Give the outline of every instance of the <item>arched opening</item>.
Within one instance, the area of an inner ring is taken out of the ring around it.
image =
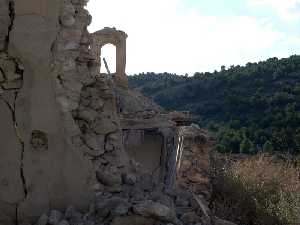
[[[125,32],[117,30],[114,28],[105,27],[105,28],[96,32],[92,34],[92,41],[91,48],[97,62],[99,62],[100,69],[96,69],[95,73],[107,73],[106,64],[103,60],[105,57],[107,64],[108,68],[115,82],[120,86],[124,87],[128,87],[128,82],[125,71],[126,67],[126,43],[127,35]]]
[[[105,64],[103,60],[104,57],[106,61],[110,72],[112,74],[116,73],[116,46],[112,44],[105,44],[101,49],[101,62],[100,73],[107,73],[107,70]]]

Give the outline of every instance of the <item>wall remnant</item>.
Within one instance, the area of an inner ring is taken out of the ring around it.
[[[159,184],[161,182],[170,187],[175,183],[176,177],[177,154],[181,148],[181,137],[179,131],[182,124],[186,124],[187,125],[191,123],[191,119],[189,115],[178,112],[173,112],[169,113],[156,104],[151,100],[145,97],[138,92],[130,89],[116,87],[116,92],[118,107],[120,118],[120,123],[123,135],[123,142],[126,152],[135,159],[140,166],[140,170],[146,169],[148,173],[152,173]]]
[[[99,64],[98,72],[99,70],[100,72],[101,62],[101,50],[104,45],[108,44],[112,44],[117,47],[116,48],[116,72],[114,75],[114,79],[116,84],[120,86],[127,87],[128,87],[128,82],[126,76],[125,70],[126,66],[126,40],[128,36],[125,32],[118,30],[114,28],[105,27],[104,29],[95,32],[91,35],[92,37],[92,41],[91,48],[94,56]]]
[[[214,140],[210,138],[207,132],[196,125],[192,124],[191,126],[187,126],[181,127],[180,132],[183,142],[181,151],[179,154],[179,158],[177,166],[177,172],[178,182],[182,184],[187,188],[193,191],[193,193],[203,193],[208,199],[210,196],[210,189],[211,189],[209,180],[210,166],[210,157],[214,144]]]
[[[84,148],[79,142],[82,132],[73,115],[79,108],[83,87],[95,83],[91,73],[93,57],[89,49],[89,34],[86,28],[91,21],[90,15],[84,8],[87,1],[83,0],[34,0],[22,1],[0,0],[0,118],[1,122],[0,133],[1,142],[0,155],[0,181],[4,184],[0,186],[0,224],[10,225],[15,224],[31,223],[40,215],[52,208],[63,209],[71,205],[83,209],[88,207],[94,195],[93,185],[96,183],[96,179],[93,162],[85,155]],[[108,135],[103,133],[103,138]]]
[[[174,188],[178,158],[182,143],[179,132],[181,125],[191,123],[186,115],[166,112],[156,104],[139,93],[128,88],[125,71],[126,61],[126,34],[113,28],[107,28],[90,35],[86,28],[91,22],[91,17],[85,7],[87,0],[0,0],[0,137],[1,141],[0,154],[0,225],[26,225],[30,224],[47,225],[88,225],[103,224],[107,225],[146,224],[150,225],[171,223],[175,225],[189,224],[187,211],[179,210],[184,206],[196,214],[199,207],[194,205],[189,191]],[[100,63],[101,47],[107,43],[111,43],[117,46],[117,71],[113,79],[100,72]],[[153,153],[155,157],[149,159],[145,156]],[[177,196],[183,196],[182,202]]]

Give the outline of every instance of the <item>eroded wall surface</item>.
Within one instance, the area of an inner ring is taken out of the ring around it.
[[[181,127],[181,133],[183,141],[182,145],[182,149],[179,162],[177,166],[177,181],[182,185],[191,190],[195,193],[200,193],[204,194],[208,199],[210,194],[211,190],[209,178],[210,170],[210,158],[214,144],[213,140],[208,135],[207,131],[203,130],[193,126],[187,127]]]
[[[113,170],[114,165],[120,165],[126,157],[120,157],[123,153],[120,144],[120,130],[115,101],[110,84],[105,78],[96,80],[93,68],[94,59],[89,49],[89,34],[86,28],[91,21],[91,17],[84,7],[87,0],[0,0],[0,138],[1,142],[0,153],[0,224],[19,224],[34,221],[37,217],[51,208],[64,209],[69,205],[73,205],[79,208],[88,208],[94,193],[92,186],[96,183],[95,171],[101,167],[102,171]]]
[[[133,161],[127,155],[122,142],[122,129],[157,129],[162,136],[151,135],[147,138],[144,147],[146,154],[135,155],[152,171],[161,164],[162,181],[170,188],[176,175],[176,124],[168,119],[161,108],[137,92],[131,91],[124,86],[100,74],[98,58],[90,50],[91,39],[86,27],[91,23],[91,17],[84,7],[88,0],[0,0],[0,163],[0,225],[33,224],[40,215],[48,215],[50,208],[63,211],[71,205],[80,210],[87,210],[95,198],[95,190],[97,193],[99,218],[112,220],[101,212],[107,212],[105,203],[101,209],[102,202],[109,203],[122,192],[127,195],[132,191],[132,201],[136,202],[135,183],[140,183],[146,193],[141,196],[143,201],[154,188],[152,177],[145,181],[144,176],[137,180],[134,176],[140,172]],[[167,221],[176,223],[177,219],[173,214]],[[160,149],[164,149],[160,155]],[[118,85],[123,87],[118,89]]]

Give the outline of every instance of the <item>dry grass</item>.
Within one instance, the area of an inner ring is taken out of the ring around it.
[[[281,225],[300,225],[300,177],[299,168],[295,168],[294,164],[276,160],[272,157],[264,155],[260,155],[233,162],[230,167],[224,170],[215,177],[214,185],[216,190],[215,199],[217,203],[215,203],[215,208],[221,206],[223,217],[235,217],[235,220],[241,224],[270,225],[280,224]]]

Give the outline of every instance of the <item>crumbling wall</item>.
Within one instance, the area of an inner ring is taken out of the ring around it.
[[[120,142],[120,130],[115,101],[109,81],[100,78],[96,81],[94,72],[95,60],[89,49],[90,41],[87,27],[91,21],[91,17],[84,7],[87,0],[0,0],[0,136],[1,142],[0,155],[0,223],[5,225],[26,223],[34,221],[38,216],[46,212],[51,208],[64,209],[71,204],[80,209],[88,207],[94,195],[94,186],[96,182],[96,170],[113,170],[126,163],[126,158],[123,154]]]
[[[91,41],[87,28],[92,18],[84,7],[88,0],[0,0],[0,138],[1,142],[0,153],[0,225],[8,225],[35,224],[36,220],[38,225],[78,225],[111,224],[115,225],[134,224],[194,224],[208,218],[194,201],[191,194],[186,190],[173,188],[178,154],[177,126],[162,113],[160,107],[156,106],[139,94],[129,99],[120,104],[115,82],[99,74],[99,63],[90,48]],[[161,155],[162,173],[162,184],[156,184],[150,173],[143,174],[133,160],[129,159],[123,148],[122,131],[127,126],[131,129],[157,129],[163,138],[163,151]],[[134,114],[139,118],[130,118],[132,114],[129,108],[135,108]],[[130,94],[122,85],[122,91]]]
[[[5,222],[9,223],[13,223],[15,218],[17,204],[23,200],[27,192],[25,187],[23,173],[23,143],[19,136],[18,125],[16,119],[16,102],[19,92],[23,85],[23,78],[24,68],[20,61],[16,58],[8,54],[10,35],[13,26],[15,14],[14,9],[14,3],[12,2],[2,0],[0,3],[0,97],[0,129],[1,145],[0,150],[1,154],[0,161],[0,221],[1,224]]]
[[[203,130],[196,126],[193,125],[188,127],[182,127],[180,133],[183,139],[182,144],[182,150],[180,155],[180,159],[177,166],[177,181],[181,184],[195,193],[205,195],[206,198],[209,199],[210,191],[210,184],[209,180],[210,168],[210,157],[213,147],[214,143],[205,130]]]

